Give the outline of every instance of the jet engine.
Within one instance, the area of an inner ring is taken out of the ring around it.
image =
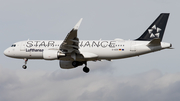
[[[83,62],[75,61],[67,61],[61,60],[60,59],[59,64],[62,69],[68,69],[75,68],[81,65],[83,65]]]
[[[46,60],[54,60],[59,58],[60,57],[64,57],[66,55],[59,50],[44,50],[43,53],[43,58]]]

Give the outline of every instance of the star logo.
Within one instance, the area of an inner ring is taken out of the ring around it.
[[[151,29],[148,29],[149,35],[150,33],[150,38],[159,38],[160,33],[161,29],[157,27],[156,26],[155,24]]]

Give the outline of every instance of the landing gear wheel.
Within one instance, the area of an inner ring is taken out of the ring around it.
[[[25,69],[28,67],[25,65],[23,65],[22,68]]]
[[[87,67],[84,67],[83,70],[86,74],[87,73],[91,70]]]
[[[75,68],[76,67],[78,66],[78,62],[77,61],[73,61],[72,64]]]
[[[26,64],[21,67],[24,69],[28,68],[27,67],[26,65],[28,60],[27,58],[24,58],[25,63]]]

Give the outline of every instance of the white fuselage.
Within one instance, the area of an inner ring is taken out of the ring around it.
[[[89,61],[92,60],[92,61],[97,60],[104,60],[102,59],[108,60],[125,58],[134,56],[138,56],[144,54],[160,50],[171,47],[171,45],[172,44],[168,43],[161,42],[161,45],[157,46],[147,46],[147,44],[151,41],[142,41],[122,40],[81,40],[83,41],[79,41],[79,50],[81,54],[91,53],[89,57],[87,56],[84,57],[84,59]],[[43,56],[43,51],[48,50],[59,50],[60,44],[61,46],[62,41],[54,40],[29,40],[25,41],[22,41],[15,43],[10,47],[5,50],[4,53],[7,56],[14,58],[25,59],[23,58],[32,59],[44,59]],[[92,54],[98,56],[95,58],[91,58],[91,56]],[[59,58],[59,60],[67,60],[64,58]],[[78,58],[76,59],[79,61],[85,61],[83,60],[78,60]]]

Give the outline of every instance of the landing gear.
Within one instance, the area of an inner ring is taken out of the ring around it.
[[[85,68],[84,66],[83,70],[86,74],[87,73],[91,70],[87,67],[87,61],[82,61],[84,62],[80,61],[73,61],[72,64],[74,67],[77,67],[82,65],[85,64]]]
[[[75,68],[76,67],[78,66],[78,62],[77,61],[73,61],[72,64]]]
[[[25,65],[23,65],[22,68],[25,69],[28,67]]]
[[[83,62],[75,61],[73,61],[72,64],[74,67],[79,67],[77,66],[83,65]]]
[[[91,70],[87,67],[87,61],[83,64],[85,64],[85,68],[84,66],[83,70],[86,74],[87,73]]]
[[[87,73],[91,70],[89,68],[85,66],[83,69],[84,72]]]
[[[22,66],[23,69],[26,69],[27,68],[26,64],[27,64],[28,59],[25,58],[24,61],[25,59],[25,65]]]

